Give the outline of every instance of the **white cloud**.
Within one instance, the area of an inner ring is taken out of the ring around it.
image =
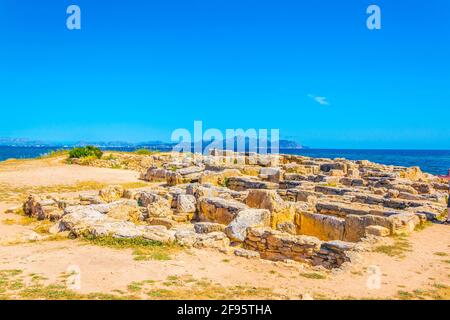
[[[307,96],[309,97],[321,105],[329,105],[329,102],[328,102],[326,97],[318,96],[310,94]]]

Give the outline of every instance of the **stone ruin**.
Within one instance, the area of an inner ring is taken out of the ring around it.
[[[276,155],[240,154],[227,151],[212,150],[208,156],[174,153],[159,154],[148,156],[152,165],[141,174],[141,179],[156,183],[151,187],[126,190],[119,186],[110,186],[97,192],[82,192],[76,197],[63,199],[59,196],[50,196],[44,199],[31,194],[23,206],[26,214],[41,219],[52,219],[56,224],[49,230],[53,233],[69,231],[72,236],[79,237],[88,235],[96,237],[109,236],[124,238],[140,237],[165,243],[175,242],[185,246],[199,248],[213,248],[224,251],[233,250],[236,255],[278,261],[292,260],[330,269],[339,267],[352,259],[352,253],[363,250],[361,245],[365,239],[411,233],[417,226],[429,221],[437,221],[446,209],[448,186],[444,181],[415,167],[409,168],[377,164],[365,160],[327,159],[290,155]]]

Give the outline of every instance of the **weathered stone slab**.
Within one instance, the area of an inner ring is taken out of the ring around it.
[[[209,222],[199,222],[194,224],[194,229],[196,233],[205,233],[218,232],[223,232],[226,226],[222,224]]]
[[[314,236],[322,240],[343,240],[344,236],[345,226],[345,219],[340,218],[328,215],[324,215],[315,213],[307,212],[302,212],[297,215],[296,223],[297,221],[298,234]]]
[[[353,190],[351,189],[346,188],[342,188],[327,186],[319,185],[315,187],[314,191],[320,193],[330,195],[337,195],[341,196],[346,194],[347,193],[353,192]]]
[[[214,197],[203,197],[198,199],[198,217],[200,221],[215,222],[228,225],[235,217],[239,211],[249,208],[244,204],[234,200],[226,200],[222,198]]]
[[[275,183],[279,183],[282,176],[282,172],[280,168],[278,167],[262,167],[258,176],[261,179],[265,181],[267,181]]]
[[[237,176],[237,177],[242,175],[240,171],[236,169],[224,169],[226,170],[218,171],[205,171],[200,175],[199,179],[199,183],[202,184],[209,183],[215,185],[225,186],[229,177]]]
[[[374,225],[381,226],[386,228],[392,232],[392,223],[388,217],[377,216],[373,215],[349,215],[345,217],[345,224],[344,241],[355,242],[360,241],[366,234],[366,227]]]
[[[227,187],[231,189],[232,190],[238,191],[242,191],[250,189],[277,189],[279,184],[275,183],[266,181],[262,181],[254,179],[243,177],[230,177],[227,182]]]

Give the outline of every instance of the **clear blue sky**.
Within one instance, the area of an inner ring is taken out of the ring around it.
[[[395,148],[450,149],[450,0],[407,1],[403,0],[344,1],[330,0],[301,1],[297,0],[142,0],[113,1],[109,0],[0,0],[0,137],[20,137],[58,141],[79,140],[126,140],[130,141],[169,140],[172,130],[179,128],[193,129],[193,120],[202,120],[205,128],[279,128],[281,137],[295,140],[313,147],[340,148]],[[66,7],[71,4],[80,5],[82,12],[82,31],[69,31],[66,27]],[[382,30],[371,31],[366,28],[366,7],[371,4],[380,5],[382,12]]]

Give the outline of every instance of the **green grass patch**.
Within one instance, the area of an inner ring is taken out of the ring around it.
[[[391,245],[382,245],[375,247],[374,252],[382,253],[392,257],[404,258],[406,252],[412,251],[411,250],[411,246],[408,240],[403,236],[398,236],[394,237],[394,243]]]
[[[115,238],[110,236],[106,237],[96,237],[89,235],[83,239],[95,245],[119,249],[133,249],[133,253],[135,261],[156,260],[163,261],[172,259],[171,255],[176,253],[182,250],[182,246],[174,243],[170,244],[145,239],[141,237],[133,238]]]
[[[403,291],[398,291],[397,295],[398,299],[403,300],[450,300],[450,287],[446,285],[440,284],[433,284],[432,289],[417,289],[411,292]]]
[[[229,178],[227,177],[226,176],[223,180],[222,184],[221,185],[221,186],[226,188],[227,187],[228,187],[229,182]]]

